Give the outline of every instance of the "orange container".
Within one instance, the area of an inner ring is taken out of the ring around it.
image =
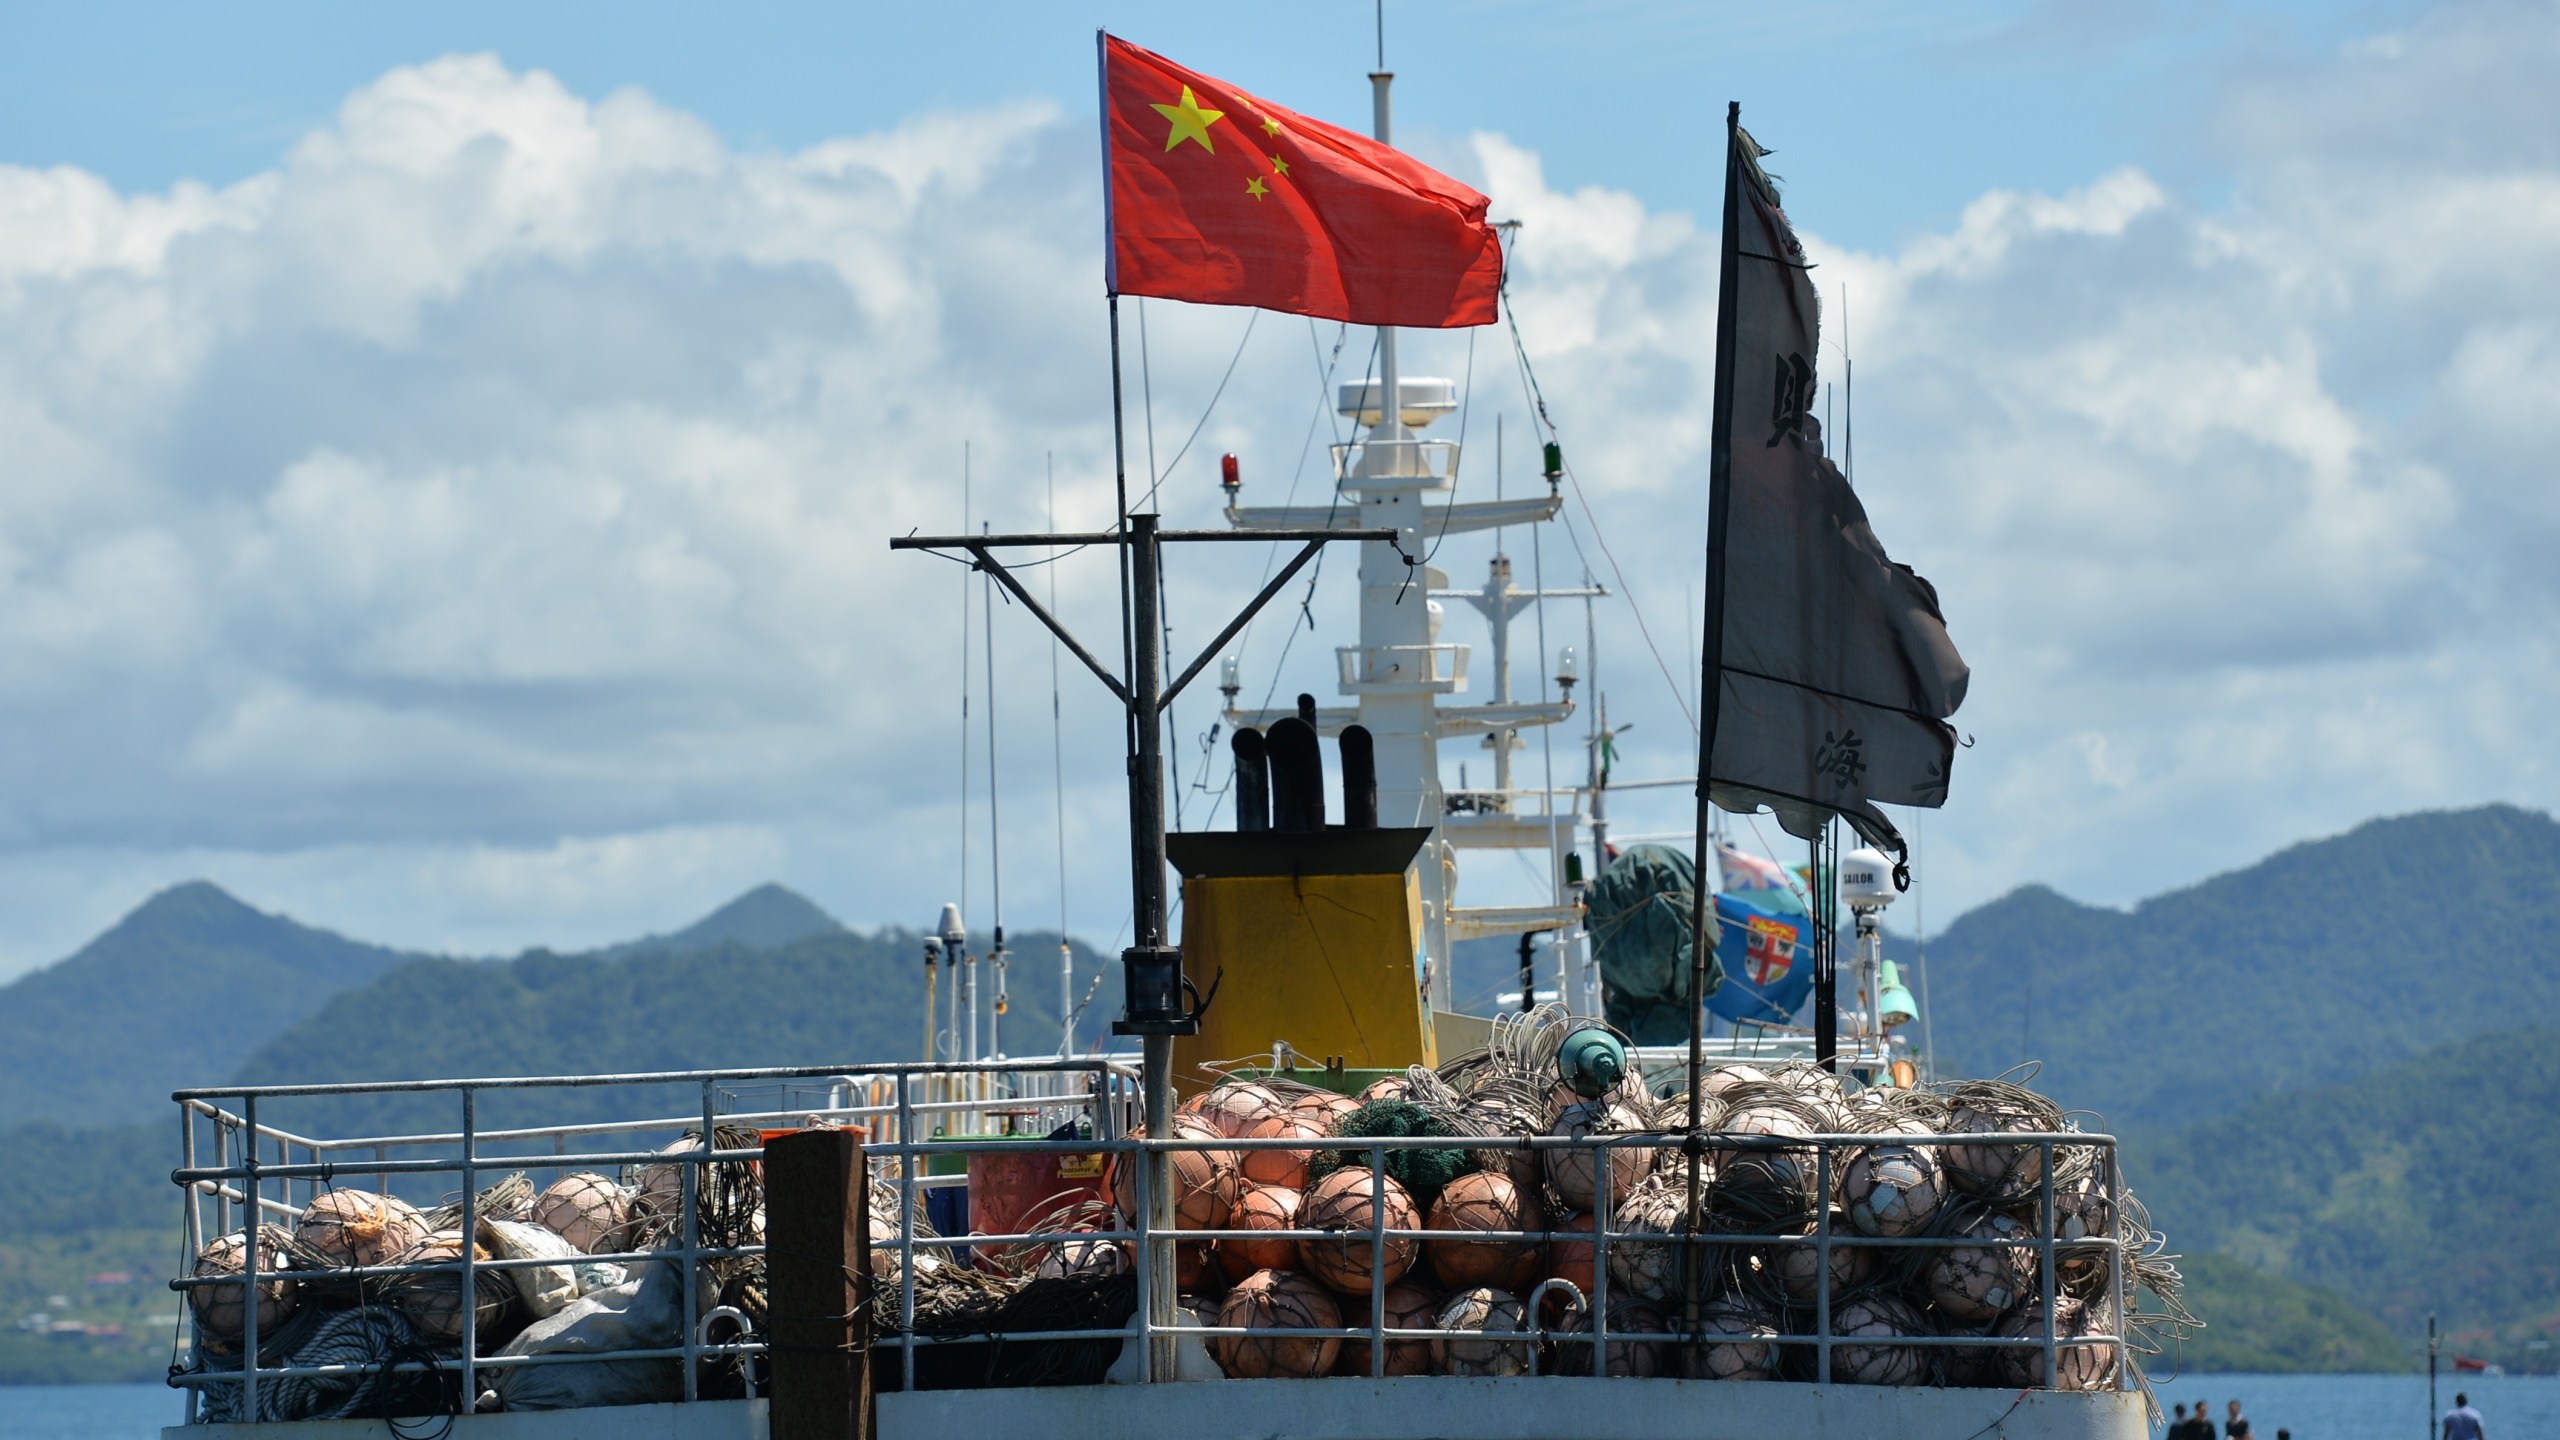
[[[973,1234],[1017,1233],[1058,1207],[1081,1200],[1100,1199],[1105,1166],[1102,1152],[1009,1154],[1000,1148],[968,1155],[968,1225]],[[1016,1246],[972,1247],[978,1264],[1004,1260]]]

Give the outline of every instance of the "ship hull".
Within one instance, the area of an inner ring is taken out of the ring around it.
[[[880,1440],[1055,1440],[1061,1436],[1209,1435],[1244,1440],[1754,1440],[1779,1434],[1797,1440],[1873,1440],[1877,1436],[2000,1434],[2011,1440],[2143,1440],[2148,1432],[2143,1396],[2132,1391],[2064,1392],[1637,1379],[1411,1377],[936,1391],[878,1397]],[[462,1417],[449,1440],[765,1440],[767,1409],[759,1400]],[[329,1440],[341,1426],[348,1440],[381,1435],[380,1421],[171,1427],[163,1440]]]

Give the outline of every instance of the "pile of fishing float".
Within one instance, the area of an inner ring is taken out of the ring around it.
[[[1181,1301],[1225,1375],[1241,1378],[1375,1374],[1367,1340],[1267,1333],[1373,1327],[1447,1332],[1385,1341],[1384,1375],[1590,1374],[1605,1329],[1605,1375],[1813,1380],[1827,1323],[1830,1379],[1844,1383],[2104,1389],[2125,1382],[2118,1367],[2187,1329],[2173,1258],[2115,1172],[2111,1153],[2050,1101],[2010,1079],[1854,1089],[1811,1062],[1705,1068],[1690,1147],[1691,1103],[1675,1066],[1655,1094],[1632,1072],[1593,1095],[1561,1084],[1555,1058],[1581,1024],[1550,1008],[1501,1023],[1490,1048],[1435,1070],[1419,1066],[1348,1096],[1269,1075],[1218,1082],[1181,1106],[1175,1135],[1198,1146],[1169,1155],[1177,1230],[1220,1233],[1174,1244]],[[1129,1257],[1115,1247],[1088,1245],[1047,1255],[1048,1274],[1120,1269]],[[1446,1137],[1447,1147],[1380,1149],[1226,1143]],[[1133,1177],[1114,1165],[1115,1215],[1084,1215],[1096,1228],[1134,1225]],[[2047,1313],[2057,1345],[2047,1374]],[[2166,1309],[2141,1312],[2137,1290]]]

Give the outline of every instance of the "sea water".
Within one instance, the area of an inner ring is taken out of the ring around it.
[[[2188,1375],[2157,1382],[2162,1405],[2206,1403],[2219,1426],[2228,1399],[2239,1398],[2252,1425],[2253,1440],[2274,1440],[2278,1428],[2289,1429],[2293,1440],[2435,1440],[2424,1375]],[[0,1436],[12,1440],[153,1440],[161,1427],[177,1423],[183,1410],[180,1396],[162,1383],[125,1385],[0,1387]],[[2560,1435],[2560,1377],[2446,1376],[2438,1381],[2438,1405],[2449,1408],[2457,1390],[2468,1394],[2490,1433],[2506,1440]]]
[[[2290,1430],[2291,1440],[2434,1440],[2440,1430],[2429,1410],[2427,1377],[2419,1373],[2403,1375],[2187,1375],[2154,1381],[2161,1408],[2204,1401],[2219,1430],[2229,1399],[2238,1398],[2251,1425],[2252,1440],[2275,1440],[2278,1429]],[[2560,1378],[2466,1375],[2457,1378],[2448,1372],[2438,1376],[2436,1405],[2449,1410],[2456,1392],[2467,1394],[2490,1435],[2509,1440],[2560,1435]]]
[[[0,1386],[0,1436],[12,1440],[153,1440],[160,1428],[181,1422],[185,1398],[161,1381],[120,1385]]]

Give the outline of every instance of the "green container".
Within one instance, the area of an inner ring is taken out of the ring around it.
[[[1368,1086],[1382,1079],[1405,1076],[1405,1069],[1304,1067],[1278,1070],[1251,1066],[1236,1068],[1225,1073],[1223,1079],[1232,1081],[1274,1079],[1289,1081],[1348,1096],[1356,1097]]]

